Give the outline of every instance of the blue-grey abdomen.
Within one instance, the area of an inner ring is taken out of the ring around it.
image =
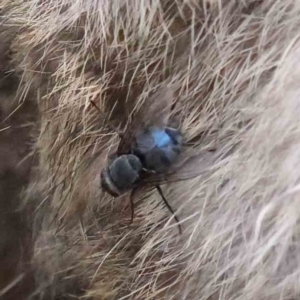
[[[137,136],[134,148],[133,149],[133,153],[139,157],[142,162],[144,167],[149,170],[152,170],[159,173],[161,172],[165,172],[176,159],[179,154],[181,149],[182,137],[179,131],[175,129],[171,128],[163,129],[152,127]]]

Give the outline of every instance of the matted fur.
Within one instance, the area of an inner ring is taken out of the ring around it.
[[[266,0],[259,1],[133,0],[50,0],[2,1],[3,23],[18,31],[10,48],[14,52],[12,63],[21,79],[20,90],[34,92],[39,109],[39,131],[34,152],[39,158],[23,204],[31,208],[33,224],[32,265],[35,276],[35,290],[30,296],[45,299],[201,299],[257,299],[296,299],[300,298],[299,281],[300,270],[299,243],[300,109],[300,57],[299,44],[300,22],[300,2],[295,0],[276,1]],[[162,186],[167,198],[181,219],[184,234],[178,235],[176,224],[153,190],[137,196],[134,222],[129,227],[130,215],[128,196],[113,199],[101,191],[99,173],[105,165],[108,154],[114,151],[119,141],[117,133],[110,127],[124,128],[139,105],[159,86],[169,86],[174,92],[175,116],[187,142],[200,157],[210,149],[218,151],[218,159],[207,161],[204,173],[192,179]],[[101,110],[102,115],[89,103],[92,99]]]

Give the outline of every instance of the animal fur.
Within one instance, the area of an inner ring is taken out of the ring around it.
[[[18,99],[25,106],[34,103],[38,111],[31,149],[32,167],[26,193],[22,193],[22,208],[30,221],[31,241],[26,246],[30,255],[30,273],[35,279],[25,299],[171,299],[190,300],[299,299],[300,248],[299,243],[300,117],[300,57],[299,44],[300,22],[300,3],[294,0],[277,1],[265,0],[258,1],[134,0],[123,1],[115,0],[47,0],[9,1],[1,0],[2,24],[13,36],[9,44],[9,68],[19,80]],[[171,88],[174,93],[173,117],[184,134],[187,145],[186,158],[196,158],[189,167],[197,176],[189,179],[162,185],[164,193],[181,219],[184,234],[179,235],[174,220],[162,203],[158,194],[150,189],[135,196],[136,215],[133,224],[129,225],[130,215],[128,195],[114,199],[101,191],[99,175],[107,160],[107,156],[115,150],[119,141],[118,132],[125,128],[141,105],[149,99],[152,92],[163,85]],[[102,114],[90,104],[95,101]]]

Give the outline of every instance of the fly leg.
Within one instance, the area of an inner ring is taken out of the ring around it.
[[[178,217],[177,217],[169,203],[167,201],[164,195],[163,194],[161,187],[159,185],[155,185],[155,187],[159,193],[165,204],[174,217],[175,221],[176,220],[178,228],[180,234],[182,234],[182,232],[181,225],[180,225]]]
[[[131,217],[129,225],[132,224],[134,216],[134,196],[136,192],[138,189],[137,187],[133,189],[130,194],[130,201],[131,213]]]

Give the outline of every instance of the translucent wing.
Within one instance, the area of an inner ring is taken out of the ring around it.
[[[168,123],[171,111],[171,108],[174,97],[172,92],[169,88],[165,87],[161,87],[152,95],[143,101],[141,105],[133,115],[132,121],[127,127],[124,133],[122,134],[120,143],[117,150],[118,155],[129,153],[131,148],[132,143],[135,136],[144,128],[152,126],[161,127],[165,127]]]
[[[174,182],[191,179],[201,175],[209,171],[216,161],[217,161],[218,157],[217,153],[213,151],[202,151],[201,153],[192,155],[187,155],[188,159],[183,159],[176,165],[170,169],[170,171],[164,174],[147,174],[142,180],[143,184],[147,186],[153,186],[153,185],[169,183]],[[182,153],[183,155],[186,153]]]

